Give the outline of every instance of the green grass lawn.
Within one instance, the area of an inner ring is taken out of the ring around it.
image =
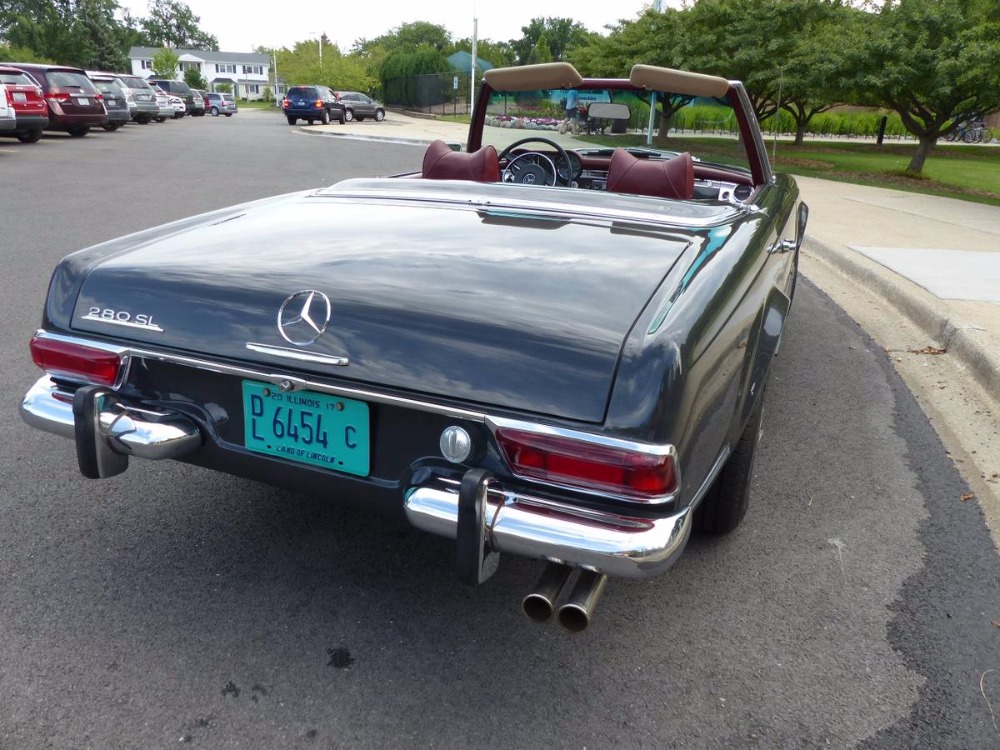
[[[772,163],[776,170],[800,175],[945,196],[1000,206],[1000,147],[992,146],[956,144],[939,145],[927,160],[920,178],[907,175],[905,171],[916,148],[915,143],[886,143],[880,148],[872,141],[832,141],[807,141],[803,146],[794,146],[790,141],[779,141]],[[670,138],[670,149],[689,150],[724,162],[741,151],[739,144],[725,139],[696,137]],[[584,139],[608,145],[645,145],[645,136],[633,135],[588,137]],[[768,156],[772,154],[773,142],[767,142]]]

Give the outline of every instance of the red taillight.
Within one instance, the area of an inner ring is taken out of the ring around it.
[[[323,105],[323,100],[319,99],[317,99],[313,105],[317,108],[321,108],[325,105]]]
[[[287,98],[283,98],[282,103],[282,107],[286,110],[289,106],[289,101]]]
[[[497,429],[497,439],[512,470],[521,477],[625,496],[641,501],[662,497],[676,491],[678,482],[672,453],[650,452],[596,443],[559,435],[537,433],[507,428]]]
[[[98,93],[92,97],[99,101],[104,99],[104,95],[102,93]]]
[[[45,98],[51,100],[59,102],[65,102],[70,100],[70,94],[63,92],[51,92],[47,94]]]
[[[30,341],[30,349],[34,363],[52,375],[61,376],[94,384],[112,386],[117,382],[122,365],[122,360],[118,354],[78,344],[36,337]]]

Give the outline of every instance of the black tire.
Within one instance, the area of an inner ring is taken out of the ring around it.
[[[324,109],[321,120],[320,119],[321,124],[326,125],[330,125],[330,115],[328,110]]]
[[[78,126],[68,130],[69,136],[78,138],[86,136],[90,130],[90,126]]]
[[[218,108],[214,106],[213,106],[210,111],[211,116],[215,117],[219,116],[220,113]]]
[[[976,138],[974,132],[970,130],[966,130],[963,134],[962,138],[965,143],[970,144],[975,142]]]
[[[298,119],[290,115],[287,115],[286,117],[288,124],[288,125],[292,126],[296,124],[297,120]]]
[[[760,438],[765,394],[762,389],[748,422],[723,468],[695,511],[694,526],[702,534],[719,535],[731,532],[739,526],[747,511],[756,450]]]
[[[35,143],[39,141],[42,134],[41,130],[37,129],[19,133],[16,136],[21,143]]]
[[[381,109],[377,109],[375,113],[374,119],[378,122],[384,121],[385,116],[385,112]]]
[[[102,125],[103,129],[108,132],[113,132],[117,130],[121,125],[121,123],[109,123]]]
[[[343,111],[341,111],[339,117],[339,124],[344,125],[346,120],[345,115]]]
[[[364,120],[364,117],[360,116],[356,116],[355,119],[355,120],[359,122]]]
[[[224,113],[225,117],[227,117],[227,118],[232,116],[232,113]]]
[[[151,122],[153,118],[147,115],[148,116],[142,116],[138,117],[135,121],[141,125],[146,125]]]
[[[162,123],[166,121],[166,117],[164,116],[158,116],[154,119],[159,123]]]
[[[354,115],[353,110],[349,108],[345,110],[345,120],[349,122],[354,120]]]
[[[309,125],[313,125],[315,122],[315,120],[310,118],[311,119],[307,119],[307,124]]]

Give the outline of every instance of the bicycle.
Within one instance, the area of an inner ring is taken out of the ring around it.
[[[987,127],[983,121],[971,123],[968,125],[959,125],[946,136],[947,141],[954,142],[960,140],[967,144],[976,143],[988,143],[992,141],[993,137],[992,131]]]

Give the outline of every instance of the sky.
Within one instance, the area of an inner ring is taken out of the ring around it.
[[[297,41],[318,37],[323,32],[346,53],[358,38],[375,38],[405,23],[424,21],[443,26],[451,32],[453,39],[473,37],[473,17],[478,18],[477,38],[504,41],[522,37],[521,28],[537,17],[571,18],[592,31],[606,33],[605,26],[621,19],[633,19],[654,0],[486,0],[432,0],[426,3],[400,0],[380,0],[370,5],[364,0],[333,2],[329,0],[281,0],[277,2],[252,2],[237,3],[232,0],[187,0],[186,4],[200,20],[200,30],[218,37],[221,52],[250,52],[257,46],[290,47]],[[148,0],[118,0],[135,17],[147,16]]]

